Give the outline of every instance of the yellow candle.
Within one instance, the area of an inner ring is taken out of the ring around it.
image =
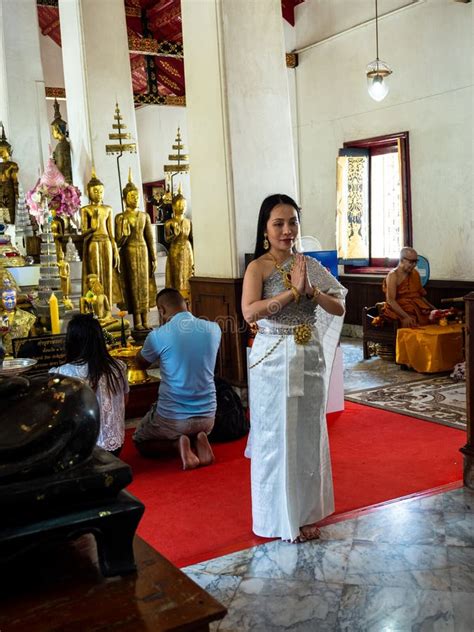
[[[51,325],[52,334],[60,334],[59,306],[58,299],[52,291],[49,301]]]

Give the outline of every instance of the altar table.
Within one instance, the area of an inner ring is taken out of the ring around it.
[[[87,534],[73,542],[64,543],[60,551],[39,550],[31,553],[29,558],[15,564],[9,573],[3,575],[5,585],[0,595],[0,629],[5,632],[85,632],[111,630],[123,632],[162,632],[209,631],[209,623],[223,619],[227,609],[136,535],[134,549],[138,572],[121,577],[105,578],[100,571],[95,541],[92,535]]]
[[[418,372],[429,373],[443,372],[452,370],[457,362],[463,362],[463,324],[453,324],[448,326],[431,325],[415,328],[401,328],[397,329],[396,350],[396,363],[409,366]]]

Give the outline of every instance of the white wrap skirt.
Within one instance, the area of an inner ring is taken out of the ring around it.
[[[251,481],[253,528],[255,534],[265,537],[278,537],[285,540],[294,540],[299,534],[301,526],[314,523],[334,512],[334,499],[326,417],[327,388],[334,355],[335,343],[329,351],[323,348],[318,328],[314,326],[312,339],[305,345],[297,344],[291,332],[291,327],[279,327],[272,324],[268,327],[261,327],[255,339],[249,359],[250,373],[249,396],[251,428],[246,454],[251,457]]]

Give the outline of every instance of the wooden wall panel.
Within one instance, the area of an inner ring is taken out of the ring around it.
[[[339,280],[348,290],[348,294],[346,300],[346,314],[344,322],[348,324],[361,325],[361,316],[363,307],[368,306],[372,306],[376,303],[384,300],[384,295],[382,291],[382,283],[383,277],[347,275],[340,275]],[[441,299],[461,297],[474,290],[474,282],[470,281],[429,280],[425,288],[427,291],[427,297],[428,301],[437,307],[443,308],[448,306],[441,303]]]
[[[241,312],[242,279],[227,279],[203,277],[194,277],[190,279],[191,285],[191,306],[193,314],[198,317],[205,318],[217,322],[222,330],[222,340],[217,362],[217,375],[237,386],[245,386],[247,381],[246,372],[246,325]]]

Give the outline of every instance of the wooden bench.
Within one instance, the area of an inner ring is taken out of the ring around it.
[[[99,569],[96,546],[92,535],[84,535],[75,541],[51,547],[18,559],[9,571],[3,573],[0,597],[0,630],[7,632],[43,632],[109,630],[124,632],[196,631],[201,632],[209,630],[209,623],[222,619],[227,611],[223,606],[156,551],[137,536],[133,543],[138,572],[121,577],[104,578]]]

